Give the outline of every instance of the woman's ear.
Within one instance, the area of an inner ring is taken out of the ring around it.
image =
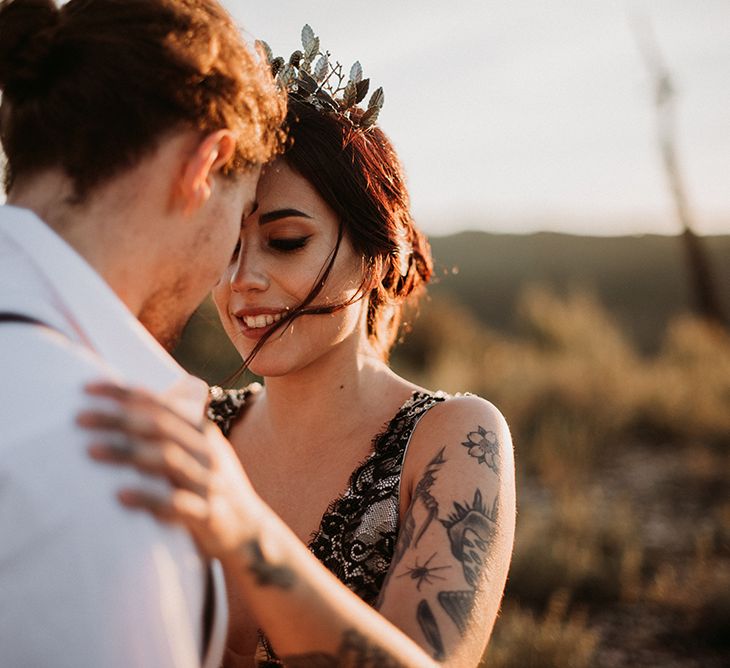
[[[210,198],[213,182],[211,177],[219,171],[229,162],[235,151],[235,140],[231,131],[223,129],[209,134],[197,143],[183,166],[182,175],[178,184],[179,194],[181,196],[184,213],[189,214],[199,209]]]

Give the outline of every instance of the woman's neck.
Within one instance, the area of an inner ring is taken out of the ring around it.
[[[312,442],[320,439],[328,441],[336,436],[343,437],[358,427],[358,416],[367,416],[374,407],[398,400],[409,392],[410,385],[392,372],[388,366],[356,341],[345,341],[310,365],[286,376],[266,378],[264,400],[261,404],[259,416],[269,433],[279,442],[289,442],[288,450],[297,449],[297,444],[302,443],[302,450],[311,451]]]

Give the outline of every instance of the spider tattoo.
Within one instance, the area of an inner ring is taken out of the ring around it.
[[[414,567],[406,567],[406,572],[397,576],[398,578],[408,576],[413,580],[417,580],[417,590],[420,591],[420,587],[424,582],[427,584],[433,584],[432,579],[447,579],[434,573],[435,571],[452,568],[450,565],[444,566],[429,567],[429,564],[437,553],[433,553],[422,566],[418,564],[418,559],[416,558]]]

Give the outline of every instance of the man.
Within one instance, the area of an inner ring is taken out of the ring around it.
[[[169,348],[195,308],[223,272],[237,241],[242,217],[252,206],[259,168],[278,148],[285,103],[242,42],[234,25],[215,0],[72,0],[59,9],[52,0],[6,0],[0,3],[0,136],[6,157],[7,205],[0,207],[0,661],[9,666],[182,667],[219,664],[225,630],[224,593],[185,532],[122,509],[114,494],[138,474],[98,466],[87,457],[88,436],[75,425],[75,416],[90,404],[82,389],[87,382],[107,379],[152,390],[196,425],[201,423],[207,396],[205,384],[185,374],[159,343]]]

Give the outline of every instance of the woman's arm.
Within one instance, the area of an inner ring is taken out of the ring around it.
[[[244,599],[279,655],[288,666],[430,666],[434,659],[455,666],[477,664],[499,605],[511,546],[514,517],[514,499],[509,436],[501,416],[489,404],[475,398],[454,399],[427,431],[423,428],[412,444],[413,462],[425,461],[397,547],[379,611],[370,607],[334,577],[253,490],[231,448],[217,429],[209,425],[201,433],[147,396],[116,389],[96,388],[95,393],[117,398],[124,410],[115,416],[89,412],[79,419],[87,427],[120,430],[130,439],[127,449],[98,444],[90,450],[96,459],[132,465],[146,472],[167,477],[174,487],[168,497],[146,495],[136,490],[126,490],[119,496],[127,506],[146,509],[164,520],[186,524],[203,551],[222,560],[229,583]],[[482,430],[487,436],[486,442],[479,441]]]
[[[515,514],[514,464],[510,434],[505,420],[494,406],[476,396],[454,398],[431,409],[421,421],[413,437],[406,464],[414,479],[408,510],[401,527],[395,555],[378,606],[379,611],[438,659],[455,666],[472,666],[479,662],[494,625],[504,589],[514,540]]]

